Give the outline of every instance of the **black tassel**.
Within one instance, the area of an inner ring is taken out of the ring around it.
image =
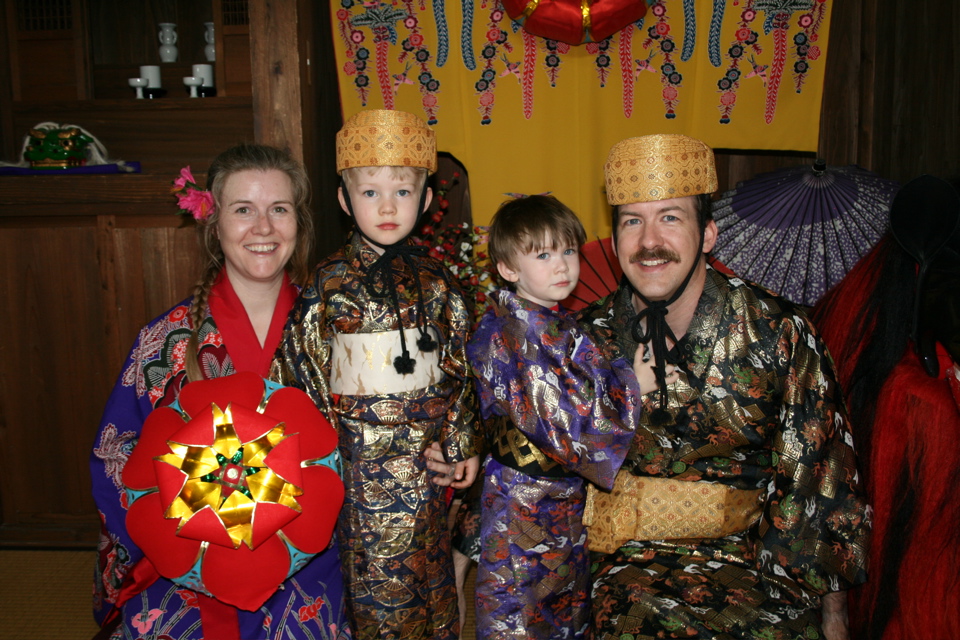
[[[397,372],[402,375],[409,374],[414,372],[416,362],[406,352],[402,355],[398,356],[394,359],[394,366]]]
[[[417,340],[417,345],[421,352],[433,352],[437,347],[437,342],[425,330]]]

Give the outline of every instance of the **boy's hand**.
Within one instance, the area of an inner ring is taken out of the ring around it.
[[[634,371],[640,386],[641,394],[647,394],[657,389],[657,384],[654,369],[656,362],[651,349],[642,344],[637,347],[633,365]],[[679,379],[679,368],[674,365],[667,364],[666,384],[671,384]],[[646,362],[644,360],[645,354],[648,354]]]
[[[476,456],[456,464],[447,463],[438,442],[434,442],[424,452],[427,468],[436,473],[432,481],[441,487],[452,486],[456,489],[465,488],[471,485],[475,479],[479,469],[479,458]]]
[[[466,488],[473,484],[478,472],[480,463],[478,456],[473,456],[467,460],[457,463],[454,475],[455,480],[451,485],[456,489]]]

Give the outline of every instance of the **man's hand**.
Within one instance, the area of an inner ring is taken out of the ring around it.
[[[636,351],[633,366],[640,388],[641,394],[646,394],[656,390],[658,388],[654,369],[656,361],[649,346],[641,344]],[[671,384],[679,379],[679,368],[673,365],[668,364],[666,368],[666,384]]]
[[[847,595],[845,591],[829,592],[822,597],[822,627],[826,640],[850,640],[848,624]]]

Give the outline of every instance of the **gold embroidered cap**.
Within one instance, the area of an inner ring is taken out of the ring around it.
[[[615,205],[656,201],[679,197],[714,193],[718,187],[713,150],[699,140],[681,134],[657,134],[626,139],[612,146],[604,170],[608,204]]]
[[[393,166],[424,167],[431,173],[436,172],[437,162],[435,132],[420,118],[413,114],[395,110],[364,110],[350,117],[336,136],[337,173],[341,174],[343,170],[356,167]]]

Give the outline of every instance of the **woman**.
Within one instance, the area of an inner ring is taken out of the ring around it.
[[[139,334],[106,408],[91,460],[94,495],[103,525],[95,594],[95,616],[99,622],[120,620],[114,638],[160,637],[186,640],[196,638],[345,638],[350,636],[342,621],[342,582],[335,545],[318,555],[284,583],[256,612],[243,611],[159,577],[152,583],[143,578],[143,552],[130,540],[125,523],[128,502],[120,475],[150,411],[172,404],[188,381],[215,378],[249,370],[266,377],[288,313],[299,291],[295,284],[306,278],[313,231],[312,215],[307,205],[309,187],[304,168],[282,151],[262,145],[242,145],[223,152],[214,161],[208,173],[209,194],[194,188],[188,169],[175,184],[183,191],[179,203],[197,218],[200,239],[208,264],[192,296],[148,324]],[[243,568],[238,566],[237,579],[242,580]]]

